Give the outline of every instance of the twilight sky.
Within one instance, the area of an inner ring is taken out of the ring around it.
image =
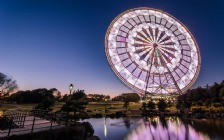
[[[109,94],[113,96],[125,92],[130,92],[131,90],[121,83],[110,68],[104,52],[104,39],[107,28],[112,20],[121,13],[131,8],[144,7],[149,7],[162,10],[172,15],[181,21],[191,32],[194,36],[199,46],[202,60],[202,65],[199,77],[193,87],[219,82],[224,79],[224,33],[224,2],[220,0],[148,0],[0,0],[0,71],[9,75],[16,79],[19,86],[20,90],[30,90],[38,88],[57,88],[63,93],[69,93],[68,85],[73,82],[75,89],[84,89],[86,93]]]

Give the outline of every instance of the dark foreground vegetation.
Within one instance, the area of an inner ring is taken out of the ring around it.
[[[214,118],[219,117],[224,118],[224,82],[223,80],[220,84],[216,83],[215,83],[211,86],[200,87],[193,89],[187,91],[186,94],[184,94],[178,97],[178,101],[176,105],[176,107],[180,112],[181,113],[189,114],[193,114],[199,118],[204,117],[212,117]]]
[[[72,127],[68,127],[59,129],[51,130],[40,132],[32,133],[21,135],[13,135],[9,137],[3,139],[8,140],[100,140],[98,137],[93,135],[94,134],[94,130],[88,128],[86,124],[82,123],[76,123],[76,125]]]

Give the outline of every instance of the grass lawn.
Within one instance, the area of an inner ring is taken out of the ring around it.
[[[33,106],[37,105],[35,104],[23,104],[9,103],[0,103],[0,111],[5,111],[3,112],[10,110],[15,110],[13,109],[20,111],[28,111],[32,110]]]
[[[87,113],[90,114],[94,114],[99,113],[104,114],[110,114],[114,113],[118,111],[122,111],[126,109],[123,106],[124,103],[122,102],[106,102],[108,103],[101,102],[103,103],[95,102],[90,102],[87,106],[86,110],[90,111],[92,111]],[[137,103],[131,102],[129,104],[129,108],[133,109],[137,109],[141,108],[142,104],[141,103]],[[108,113],[105,113],[105,106],[108,111],[106,112]]]
[[[191,110],[201,108],[203,110],[207,111],[211,111],[211,110],[216,112],[217,111],[224,111],[224,107],[218,107],[210,106],[212,107],[200,106],[193,106],[192,105]]]
[[[89,103],[86,108],[87,113],[90,114],[95,114],[99,113],[104,115],[105,114],[110,114],[114,113],[118,111],[124,111],[125,109],[123,106],[124,103],[123,102],[113,101],[109,101],[107,102],[89,102]],[[14,104],[0,103],[0,111],[5,111],[13,109],[15,109],[19,111],[28,111],[32,110],[35,105],[36,107],[36,104]],[[212,107],[207,108],[204,106],[197,107],[193,105],[191,109],[198,108],[202,108],[202,109],[207,111],[212,110],[216,111],[219,110],[224,110],[224,107],[219,107],[217,108],[212,106]],[[129,108],[134,110],[138,110],[143,105],[140,103],[130,102],[129,104]],[[61,103],[56,103],[53,108],[53,111],[59,111],[64,104],[66,104],[63,102],[59,102]],[[166,109],[169,110],[172,112],[176,112],[177,110],[174,105],[171,107]],[[105,106],[107,110],[107,113],[105,113]]]
[[[114,102],[110,101],[106,103],[104,102],[90,102],[87,106],[86,110],[91,111],[86,113],[91,114],[97,114],[95,113],[105,114],[105,106],[107,110],[108,110],[106,114],[109,114],[114,113],[118,111],[122,111],[126,109],[123,106],[124,103],[122,102]],[[11,109],[15,109],[19,111],[28,111],[32,110],[35,105],[36,107],[36,104],[7,104],[3,103],[5,104],[1,104],[0,109],[0,111],[6,111]],[[137,103],[131,102],[129,104],[129,108],[133,109],[137,109],[141,108],[142,104],[141,103]],[[53,111],[59,111],[64,104],[66,104],[63,102],[59,102],[61,103],[56,103],[53,108]]]
[[[107,102],[89,102],[89,103],[86,107],[86,112],[91,115],[100,114],[104,115],[107,114],[114,114],[115,112],[127,110],[123,106],[124,102],[113,101],[109,101]],[[3,112],[10,110],[27,111],[28,111],[32,110],[34,106],[38,105],[36,104],[20,104],[10,103],[12,104],[4,103],[0,103],[0,116],[3,110]],[[224,111],[224,107],[216,107],[212,106],[208,108],[204,106],[192,106],[191,110],[197,109],[198,108],[202,108],[202,110],[209,111],[213,110],[214,111]],[[142,107],[142,104],[140,103],[130,102],[129,105],[128,109],[137,110]],[[64,104],[66,103],[62,102],[59,102],[61,103],[56,103],[53,108],[53,112],[58,111],[59,111]],[[177,110],[174,105],[173,107],[169,107],[165,110],[169,110],[171,112],[176,112]],[[105,112],[105,107],[107,110],[106,114]]]
[[[10,104],[0,104],[0,111],[3,111],[4,112],[11,109],[16,109],[18,107],[16,105]]]
[[[36,107],[36,104],[17,104],[18,108],[18,111],[28,111],[32,110],[35,105]]]

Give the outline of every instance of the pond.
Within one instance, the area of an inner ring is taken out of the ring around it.
[[[208,140],[212,139],[219,140],[224,140],[224,120],[215,119],[189,120],[183,119],[176,117],[155,117],[157,116],[149,118],[121,118],[115,119],[107,118],[87,119],[82,121],[87,121],[92,124],[95,131],[95,135],[100,137],[101,140],[152,140],[150,139],[157,140],[164,140],[168,139],[173,140],[173,139],[178,140]]]

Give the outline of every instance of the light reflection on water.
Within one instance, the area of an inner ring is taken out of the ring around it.
[[[208,140],[212,139],[220,140],[224,140],[224,132],[223,134],[224,126],[224,120],[186,120],[180,119],[176,117],[167,117],[163,118],[155,117],[150,118],[124,118],[114,119],[108,118],[88,119],[83,121],[88,121],[92,124],[95,131],[95,135],[100,137],[101,140],[158,140]]]
[[[104,134],[105,138],[107,135],[107,131],[106,122],[106,118],[104,118]]]
[[[3,116],[3,111],[0,111],[0,117]]]
[[[167,119],[163,118],[155,117],[157,118],[150,118],[148,122],[144,122],[139,125],[134,129],[126,136],[125,140],[167,140],[165,139],[174,140],[200,140],[209,139],[208,136],[202,134],[198,132],[196,132],[194,128],[187,124],[182,124],[184,123],[180,122],[179,118],[176,118],[175,120],[172,118]]]

